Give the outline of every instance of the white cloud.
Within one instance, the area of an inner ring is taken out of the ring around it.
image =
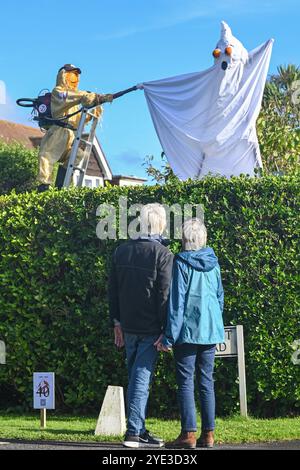
[[[174,14],[169,13],[165,18],[161,17],[159,20],[155,20],[147,25],[135,26],[97,35],[93,38],[96,40],[105,41],[105,40],[125,38],[126,37],[135,35],[135,34],[159,30],[171,27],[202,17],[208,16],[209,12],[208,9],[199,9],[195,10],[186,10],[180,13]]]
[[[201,16],[205,16],[204,12],[202,15],[194,16],[196,15],[186,15],[185,17],[177,18],[169,18],[159,22],[155,24],[151,24],[147,26],[135,27],[129,28],[106,34],[101,34],[95,37],[95,39],[100,40],[105,40],[125,38],[125,37],[132,36],[139,33],[149,32],[157,30],[160,30],[181,24]]]
[[[201,18],[217,18],[221,21],[225,15],[236,16],[254,13],[263,13],[270,10],[274,10],[276,4],[267,0],[262,0],[258,2],[253,1],[252,4],[244,0],[212,0],[208,1],[190,0],[167,0],[163,1],[159,1],[160,8],[156,8],[154,3],[152,9],[144,12],[144,16],[139,18],[140,24],[105,32],[98,34],[93,37],[94,40],[104,41],[114,39],[120,39],[142,33],[159,30],[172,27]]]

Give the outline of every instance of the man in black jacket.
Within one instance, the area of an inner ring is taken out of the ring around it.
[[[166,214],[164,208],[159,204],[148,204],[141,209],[141,231],[143,235],[136,240],[131,240],[119,246],[113,254],[112,266],[109,284],[109,303],[111,323],[114,328],[116,346],[120,348],[125,344],[129,381],[127,393],[127,431],[123,445],[134,448],[150,446],[162,447],[165,443],[160,439],[151,435],[145,428],[146,409],[149,393],[149,388],[154,371],[157,357],[157,350],[155,346],[160,340],[166,325],[167,303],[173,263],[173,255],[163,243],[162,234],[166,226]]]

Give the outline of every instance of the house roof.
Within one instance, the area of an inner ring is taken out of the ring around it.
[[[40,129],[29,126],[11,122],[4,120],[0,120],[0,139],[1,139],[8,143],[16,142],[21,143],[30,149],[38,147],[44,134]]]
[[[0,139],[1,139],[8,143],[16,142],[20,143],[24,145],[30,149],[39,147],[42,137],[43,139],[44,133],[40,129],[33,127],[25,125],[4,120],[0,120]],[[93,154],[99,166],[99,175],[104,176],[105,179],[112,179],[112,174],[111,170],[101,146],[96,136],[93,150]],[[86,174],[89,174],[89,168]]]
[[[144,181],[144,182],[148,180],[146,179],[141,177],[130,175],[113,175],[113,179],[120,179],[129,180]]]
[[[110,167],[103,150],[97,136],[95,136],[93,148],[93,154],[99,166],[103,173],[105,179],[111,180],[112,178],[112,172]]]
[[[8,143],[16,142],[21,143],[30,149],[39,147],[42,137],[43,139],[44,134],[40,129],[25,125],[4,120],[0,120],[0,139],[1,139]],[[99,167],[99,176],[101,176],[108,180],[114,180],[114,181],[122,179],[143,182],[148,180],[134,176],[117,175],[113,175],[110,166],[99,141],[96,135],[92,153]],[[95,170],[97,171],[91,159],[87,172],[87,175],[94,174]]]

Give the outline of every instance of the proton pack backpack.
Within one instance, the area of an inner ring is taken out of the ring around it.
[[[73,113],[63,117],[54,119],[52,116],[51,107],[51,99],[52,93],[48,90],[41,90],[46,92],[45,94],[40,93],[38,97],[34,99],[28,98],[21,98],[16,101],[17,104],[22,107],[29,107],[33,108],[32,112],[33,120],[38,122],[41,129],[47,130],[53,125],[55,125],[73,130],[75,130],[72,125],[67,122],[70,117],[82,111],[81,109]]]

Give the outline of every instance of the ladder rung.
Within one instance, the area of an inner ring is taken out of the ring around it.
[[[86,114],[91,116],[95,119],[99,120],[100,119],[91,112],[86,112]]]
[[[81,173],[84,173],[84,169],[83,169],[80,167],[73,167],[74,172],[76,170],[77,170]]]
[[[67,173],[68,179],[67,183],[63,185],[67,188],[70,184],[71,176],[74,171],[77,170],[80,172],[79,182],[80,180],[80,186],[82,186],[83,178],[84,178],[89,161],[93,146],[96,133],[96,129],[98,122],[100,118],[94,115],[92,111],[88,111],[85,107],[81,115],[80,123],[78,127],[76,135],[76,139],[72,145],[72,149],[69,160]],[[81,141],[88,147],[84,149],[84,168],[74,166],[80,143]],[[92,117],[91,123],[92,123],[91,127],[90,132],[84,132],[85,120],[86,114]],[[85,138],[81,138],[84,134]],[[72,163],[69,163],[71,159]]]

